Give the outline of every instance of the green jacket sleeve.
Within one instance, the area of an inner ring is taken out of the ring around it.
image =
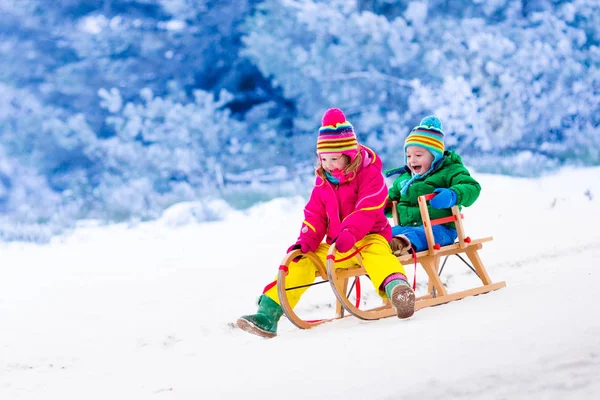
[[[461,166],[451,177],[448,187],[457,193],[457,204],[466,207],[470,206],[478,199],[481,189],[480,184],[473,178],[465,167]]]

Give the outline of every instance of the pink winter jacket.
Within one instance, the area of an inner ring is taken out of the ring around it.
[[[326,243],[331,244],[341,231],[345,229],[349,230],[358,241],[370,233],[377,233],[383,236],[388,241],[392,240],[391,227],[385,215],[384,210],[388,197],[388,190],[382,174],[382,162],[375,152],[361,144],[361,152],[363,159],[362,165],[358,168],[356,177],[349,181],[336,185],[317,176],[314,189],[308,202],[304,209],[305,217],[297,243],[306,243],[312,251],[316,250],[326,235]]]

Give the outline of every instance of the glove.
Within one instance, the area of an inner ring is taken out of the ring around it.
[[[287,253],[289,253],[293,251],[294,250],[300,249],[302,253],[306,254],[307,253],[310,251],[308,244],[300,242],[293,245],[288,248]]]
[[[434,198],[430,200],[430,205],[435,208],[440,209],[449,208],[456,205],[457,198],[457,194],[453,190],[445,188],[439,188],[435,189],[433,193],[438,193]]]
[[[311,251],[307,243],[305,243],[300,242],[293,245],[288,248],[287,253],[288,254],[293,251],[298,249],[304,254],[309,253],[307,252]],[[291,260],[295,263],[296,263],[302,259],[303,257],[304,256],[300,255]]]
[[[354,236],[351,232],[347,230],[343,230],[338,236],[336,240],[336,247],[338,251],[343,253],[348,251],[352,249],[356,242],[356,238]]]

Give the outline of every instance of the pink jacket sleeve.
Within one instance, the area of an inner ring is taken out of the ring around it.
[[[310,198],[304,209],[304,214],[305,218],[302,224],[300,235],[298,238],[297,243],[306,243],[312,251],[316,250],[322,241],[327,229],[327,216],[325,206],[319,194],[319,183],[322,184],[321,178],[317,178],[317,184],[313,190]]]
[[[381,172],[378,168],[372,165],[362,169],[356,179],[359,179],[358,184],[358,199],[354,211],[344,218],[342,222],[341,230],[348,229],[353,235],[357,241],[360,240],[373,229],[374,224],[384,215],[384,209],[388,199],[388,190]]]

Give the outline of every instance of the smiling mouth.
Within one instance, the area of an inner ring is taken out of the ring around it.
[[[411,166],[412,171],[418,173],[422,170],[422,166],[418,165],[416,166]]]

